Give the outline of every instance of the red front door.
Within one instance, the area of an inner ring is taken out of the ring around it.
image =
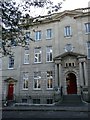
[[[76,78],[75,74],[71,73],[70,72],[67,76],[66,80],[67,84],[67,94],[77,94],[77,89]]]
[[[13,100],[13,86],[14,86],[11,82],[8,86],[8,100]]]

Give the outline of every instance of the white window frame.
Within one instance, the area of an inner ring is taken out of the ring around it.
[[[34,63],[41,63],[42,61],[42,54],[41,47],[39,48],[35,48],[34,51]]]
[[[52,37],[52,29],[47,29],[46,32],[46,39],[51,39]]]
[[[90,21],[89,23],[85,23],[85,30],[86,34],[90,33]]]
[[[52,90],[53,89],[53,72],[52,71],[47,71],[47,85],[46,85],[48,90]],[[48,72],[50,72],[50,74],[48,75]],[[51,83],[52,85],[50,85],[50,81],[51,81]],[[49,86],[48,86],[48,83],[49,83]],[[51,80],[49,81],[49,80]],[[52,87],[51,87],[52,86]]]
[[[23,90],[28,90],[29,87],[29,76],[28,76],[28,73],[23,73]],[[24,84],[25,84],[25,87],[24,87]],[[28,84],[28,87],[27,87],[27,84]],[[28,83],[27,82],[28,82]]]
[[[9,56],[9,60],[8,69],[14,69],[14,57],[13,56]],[[11,64],[13,65],[10,65]],[[10,67],[11,66],[13,67]]]
[[[24,55],[24,64],[29,64],[29,50],[25,50]]]
[[[36,31],[35,34],[35,41],[37,41],[41,40],[41,29],[40,31]]]
[[[90,55],[89,51],[90,53],[90,42],[87,42],[87,58],[90,59],[89,53]]]
[[[46,62],[53,62],[53,55],[52,46],[47,46],[46,49]],[[52,55],[52,60],[51,58]],[[49,50],[48,51],[48,49],[49,49]]]
[[[72,33],[71,26],[65,26],[64,31],[64,37],[71,37],[72,35]]]
[[[41,72],[40,71],[38,72],[34,72],[34,76],[33,89],[36,90],[41,90]],[[35,76],[36,73],[40,75]],[[35,85],[35,81],[36,83],[36,88]],[[40,88],[39,86],[40,84]]]

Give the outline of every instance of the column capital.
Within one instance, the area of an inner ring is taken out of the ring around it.
[[[78,58],[79,62],[83,62],[86,61],[86,57],[80,56],[76,57]]]
[[[61,59],[57,59],[59,60],[55,60],[55,64],[61,64]]]

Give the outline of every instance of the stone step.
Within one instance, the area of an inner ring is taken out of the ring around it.
[[[71,94],[69,95],[63,95],[62,99],[58,102],[57,101],[56,105],[66,105],[64,106],[70,105],[68,106],[73,105],[74,106],[83,105],[84,103],[81,98],[81,95]]]
[[[81,96],[80,95],[76,95],[72,94],[73,95],[63,95],[62,102],[71,103],[78,103],[82,102]]]

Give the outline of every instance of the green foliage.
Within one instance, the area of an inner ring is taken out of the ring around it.
[[[30,15],[31,9],[30,7],[32,6],[40,8],[42,8],[46,6],[48,7],[46,7],[48,10],[48,14],[51,14],[53,12],[57,12],[61,7],[62,2],[61,2],[56,5],[55,6],[51,0],[21,0],[23,1],[22,3],[24,4],[16,4],[15,0],[10,0],[12,1],[3,0],[5,1],[0,1],[0,8],[2,15],[2,25],[1,23],[2,31],[2,41],[0,41],[2,44],[2,48],[4,55],[6,55],[10,53],[11,52],[7,49],[9,48],[13,46],[13,45],[16,46],[19,44],[17,43],[25,43],[26,45],[25,40],[25,36],[24,36],[22,31],[23,31],[22,29],[24,28],[20,27],[20,20],[23,19],[27,19],[28,22],[28,20],[31,16]],[[23,37],[21,38],[19,37],[20,33]],[[30,25],[32,22],[31,20],[31,23],[29,22]],[[23,12],[25,13],[23,16]],[[32,40],[31,37],[30,40]],[[49,9],[50,7],[50,11]],[[27,14],[28,13],[30,14]]]

